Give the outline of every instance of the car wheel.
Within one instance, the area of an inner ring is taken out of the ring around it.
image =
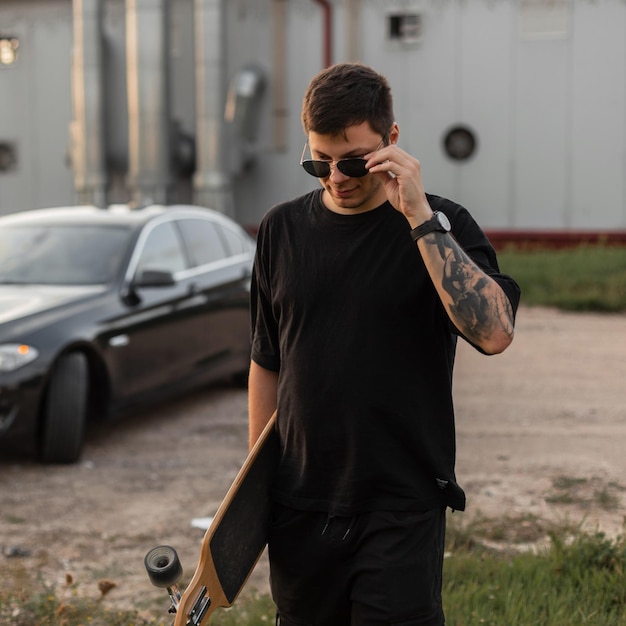
[[[87,406],[88,384],[88,364],[85,354],[74,352],[61,357],[55,366],[48,386],[44,406],[43,421],[40,454],[42,461],[52,463],[73,463],[79,459],[82,449]]]

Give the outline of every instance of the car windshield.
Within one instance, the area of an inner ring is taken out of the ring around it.
[[[61,224],[47,225],[22,224],[4,227],[0,231],[0,284],[35,284],[68,285],[104,284],[111,281],[118,270],[130,236],[130,230],[122,226]]]

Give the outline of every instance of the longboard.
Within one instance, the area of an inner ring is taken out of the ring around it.
[[[278,438],[275,427],[276,413],[274,413],[247,457],[221,504],[202,541],[199,561],[193,577],[182,595],[177,586],[182,570],[175,550],[167,546],[160,546],[150,551],[145,558],[145,564],[152,583],[160,587],[167,587],[173,604],[170,611],[176,614],[174,626],[203,626],[210,615],[218,607],[231,607],[248,579],[266,546],[270,513],[270,490],[272,477],[277,464],[279,451]]]

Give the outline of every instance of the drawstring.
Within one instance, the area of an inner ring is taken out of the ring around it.
[[[334,519],[335,515],[329,513],[327,517],[325,525],[322,531],[321,536],[323,536],[326,532],[329,526],[330,522]]]
[[[356,519],[356,516],[354,516],[349,519],[348,523],[348,527],[345,533],[342,538],[343,542],[351,531]]]
[[[357,517],[353,516],[347,519],[347,529],[342,537],[341,541],[345,541],[351,531],[352,528]],[[327,517],[326,522],[322,531],[321,536],[325,535],[325,534],[328,529],[330,525],[337,516],[329,513]]]

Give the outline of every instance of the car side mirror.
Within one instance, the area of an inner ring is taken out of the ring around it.
[[[168,271],[147,269],[138,274],[133,281],[133,287],[165,287],[172,286],[176,283],[172,272]]]
[[[135,306],[140,303],[141,298],[137,292],[137,288],[156,288],[167,287],[175,285],[175,280],[172,272],[160,270],[153,270],[147,269],[136,275],[132,282],[126,288],[122,290],[121,295],[122,300],[129,306]]]

